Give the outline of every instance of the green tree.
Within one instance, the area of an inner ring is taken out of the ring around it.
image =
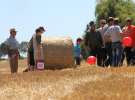
[[[23,41],[25,42],[21,42],[19,46],[19,49],[20,51],[25,53],[26,51],[27,53],[28,46],[28,42]]]
[[[124,26],[125,22],[125,20],[128,16],[129,17],[133,19],[135,18],[135,3],[131,0],[98,0],[97,3],[95,14],[96,16],[96,22],[100,22],[98,21],[103,18],[106,19],[109,17],[118,17],[120,19],[121,25],[122,26]],[[134,23],[135,25],[135,20]]]

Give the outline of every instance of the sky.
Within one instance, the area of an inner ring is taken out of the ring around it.
[[[16,28],[16,29],[18,32],[17,37],[16,37],[19,42],[24,41],[29,41],[29,40],[32,36],[33,35],[36,28],[40,26],[42,26],[46,27],[47,31],[46,33],[43,33],[47,36],[70,36],[74,40],[77,38],[82,36],[87,24],[91,20],[95,20],[95,12],[96,0],[0,0],[0,13],[1,11],[0,18],[0,43],[4,41],[9,37],[9,32],[10,28]]]

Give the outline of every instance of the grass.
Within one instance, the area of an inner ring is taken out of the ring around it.
[[[1,61],[0,64],[0,100],[135,100],[135,67],[130,67],[110,68],[101,68],[93,66],[90,66],[83,62],[81,66],[75,69],[69,68],[70,69],[56,70],[49,70],[33,72],[26,73],[22,73],[23,69],[25,69],[27,65],[26,64],[26,60],[22,60],[20,61],[19,62],[19,73],[17,74],[11,75],[10,73],[9,66],[7,61]]]

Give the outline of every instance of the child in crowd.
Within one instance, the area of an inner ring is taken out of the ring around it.
[[[82,41],[81,37],[80,39],[79,37],[76,42],[76,46],[74,48],[74,52],[75,56],[74,54],[75,60],[76,65],[80,65],[81,63],[81,49],[80,45]]]

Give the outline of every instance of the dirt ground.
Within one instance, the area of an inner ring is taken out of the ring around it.
[[[126,66],[118,68],[102,68],[94,66],[87,65],[84,61],[81,66],[77,68],[72,68],[60,70],[49,70],[33,72],[26,73],[22,73],[23,70],[27,67],[26,62],[26,60],[22,60],[20,61],[19,62],[19,72],[20,73],[11,75],[10,73],[9,66],[7,61],[0,61],[0,100],[135,100],[135,67],[126,67]]]

